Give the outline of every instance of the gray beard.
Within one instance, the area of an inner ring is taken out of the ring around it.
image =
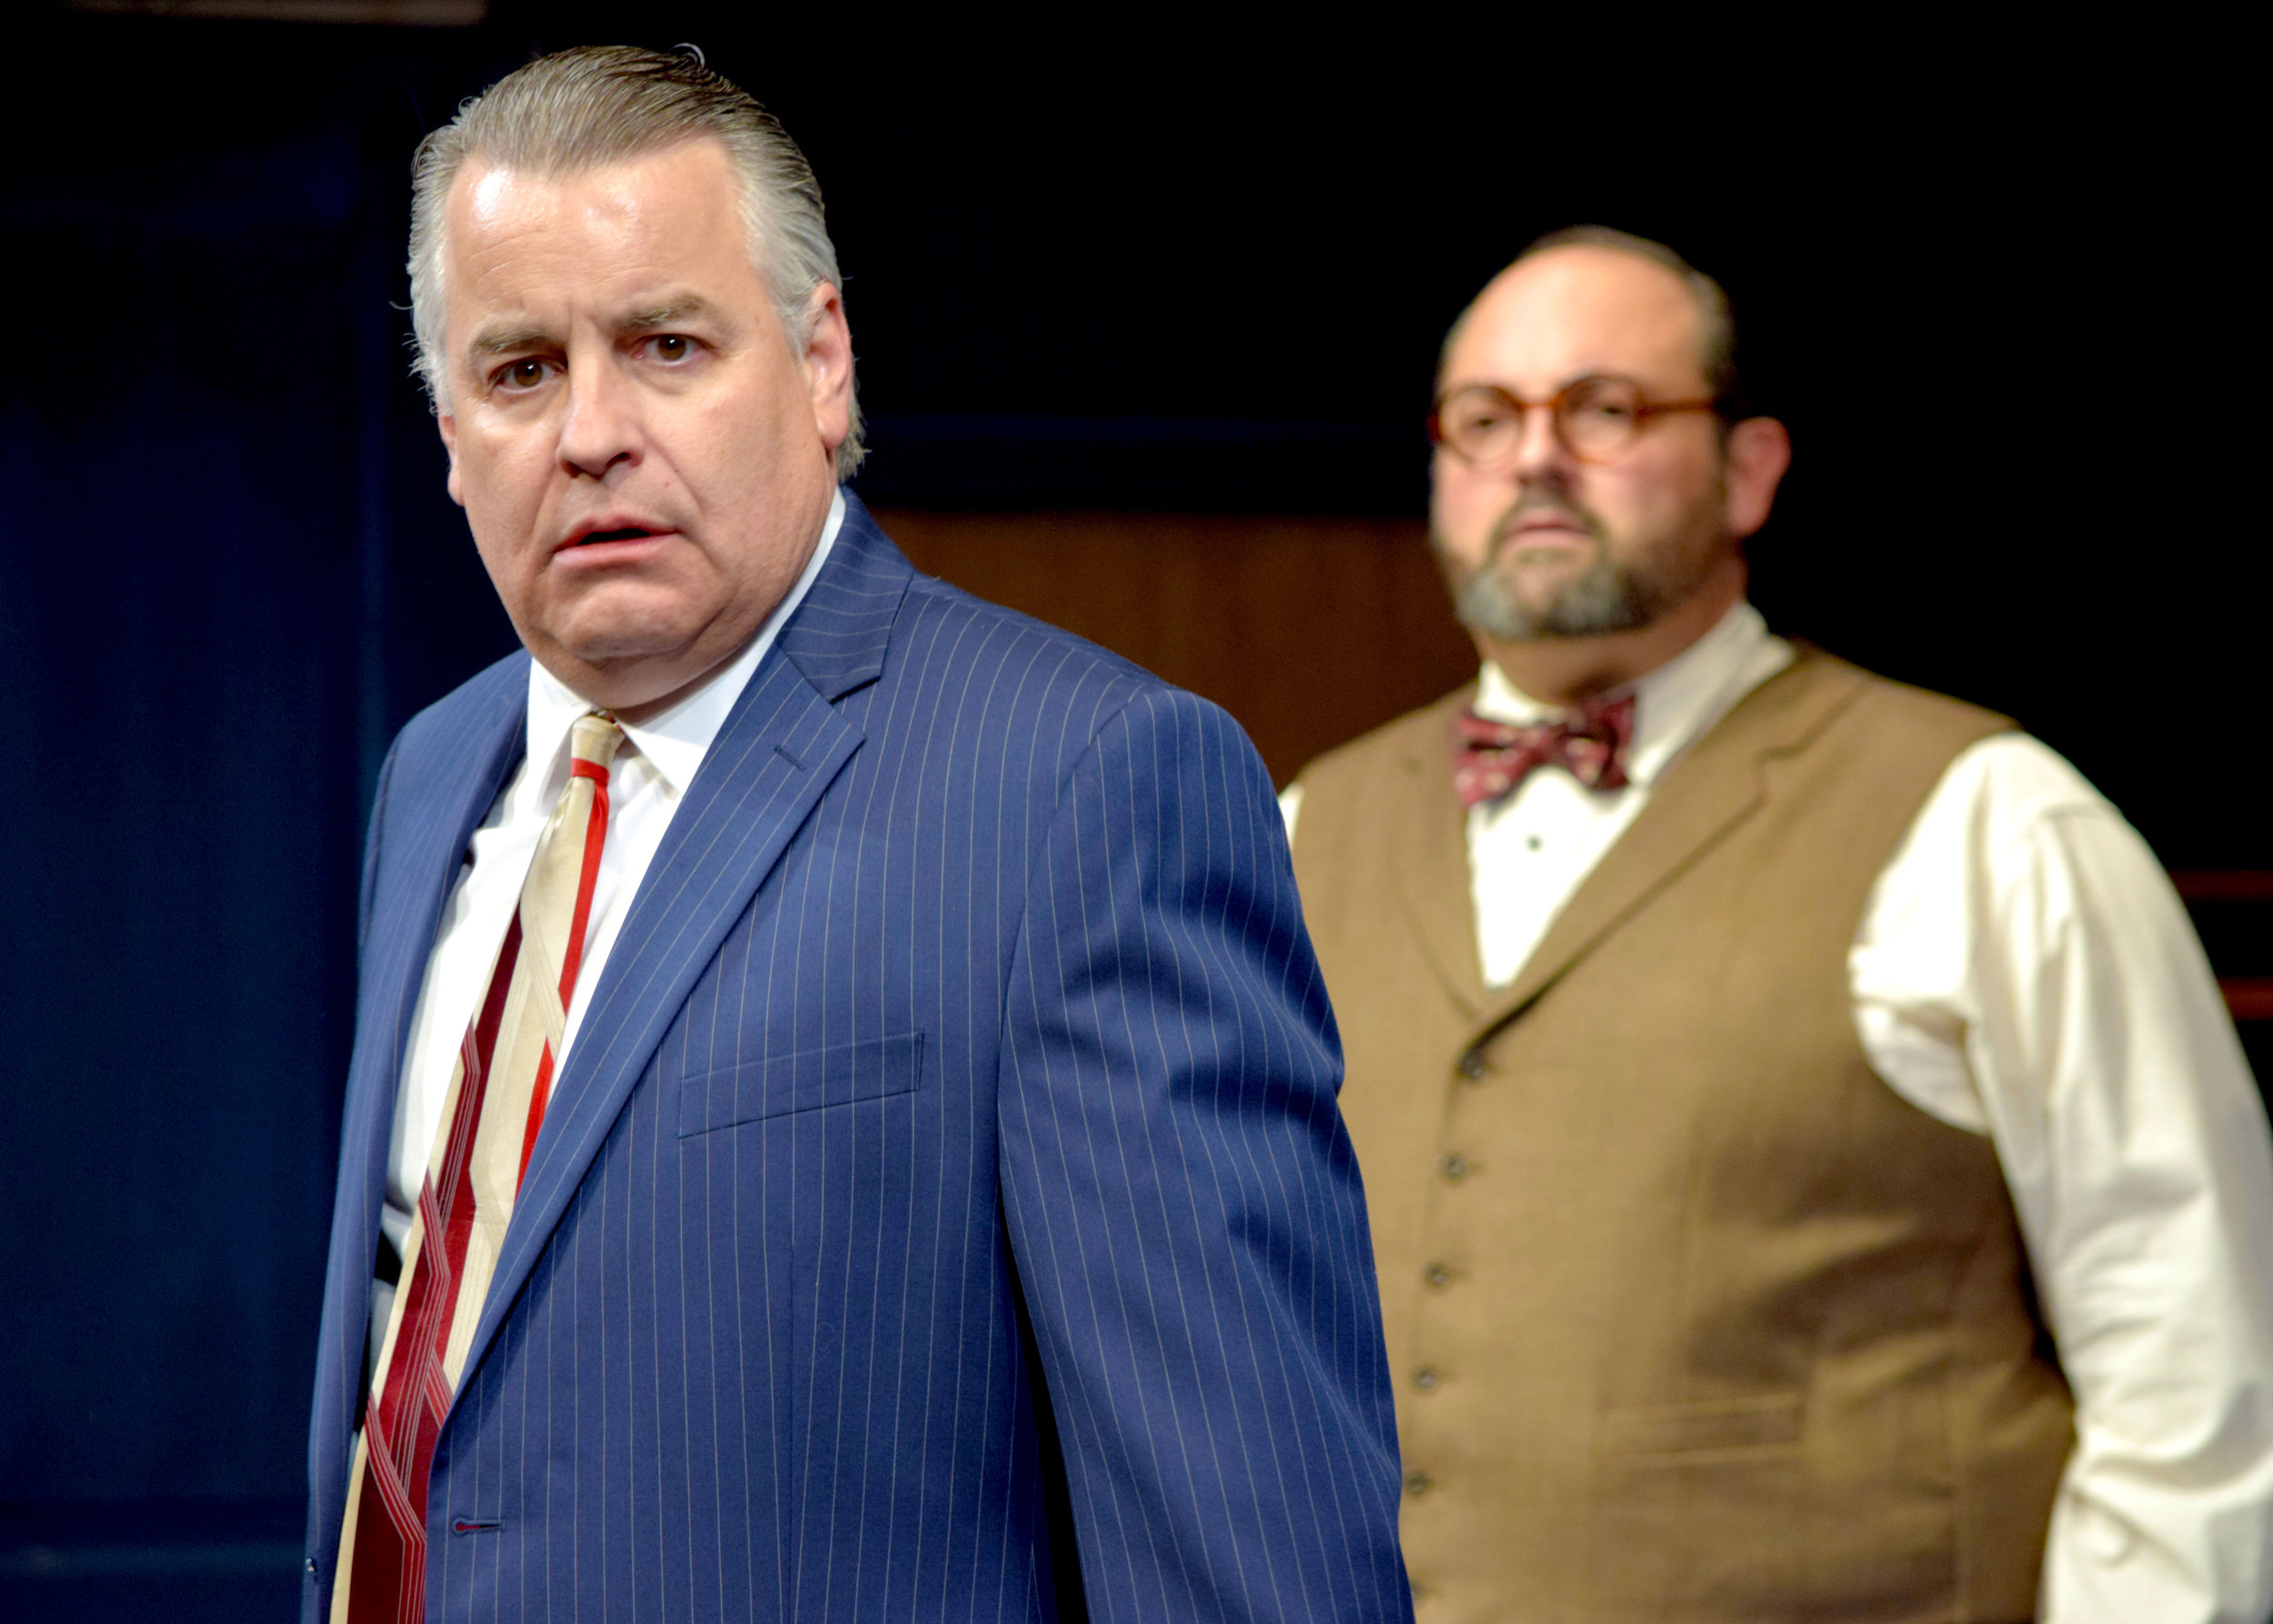
[[[1468,627],[1502,642],[1514,643],[1617,633],[1652,625],[1677,608],[1697,591],[1713,568],[1717,549],[1704,528],[1713,521],[1709,509],[1692,516],[1695,526],[1685,534],[1669,535],[1635,558],[1621,564],[1600,521],[1580,508],[1569,508],[1593,536],[1596,556],[1587,568],[1537,607],[1526,606],[1514,586],[1512,572],[1500,567],[1513,537],[1504,532],[1524,510],[1550,505],[1527,494],[1502,520],[1502,534],[1494,543],[1484,564],[1459,579],[1449,552],[1431,534],[1431,543],[1451,586],[1457,616]]]
[[[1568,582],[1536,611],[1526,606],[1507,576],[1491,561],[1475,570],[1454,587],[1455,612],[1463,624],[1497,640],[1513,643],[1560,637],[1577,637],[1628,630],[1649,624],[1672,606],[1658,604],[1643,585],[1620,570],[1603,549],[1583,575]]]

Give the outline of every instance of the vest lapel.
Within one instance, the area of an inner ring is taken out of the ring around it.
[[[1597,946],[1745,821],[1766,798],[1768,758],[1800,748],[1862,693],[1866,678],[1856,669],[1803,645],[1792,664],[1747,697],[1678,759],[1663,777],[1644,810],[1575,893],[1512,984],[1487,1000],[1478,1026],[1481,1036],[1517,1016]],[[1467,896],[1465,859],[1461,895]]]
[[[1404,765],[1411,801],[1404,821],[1417,837],[1398,844],[1398,887],[1406,922],[1424,956],[1464,1016],[1479,1018],[1492,999],[1480,977],[1467,835],[1467,817],[1453,788],[1447,743],[1450,717],[1472,702],[1476,689],[1473,683],[1430,707],[1431,726],[1415,734]]]

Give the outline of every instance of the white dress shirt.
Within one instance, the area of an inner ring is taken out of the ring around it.
[[[2144,842],[2068,764],[2034,738],[2009,733],[1977,742],[1951,763],[1877,880],[1847,961],[1857,1032],[1874,1069],[1902,1097],[1953,1128],[1990,1137],[2009,1188],[2046,1316],[2077,1402],[2077,1441],[2056,1504],[2045,1562],[2042,1616],[2048,1624],[2261,1624],[2273,1606],[2273,1151],[2261,1103],[2209,968],[2177,896]],[[1509,797],[1470,810],[1467,829],[1479,959],[1488,985],[1511,983],[1568,898],[1636,817],[1681,751],[1793,657],[1749,605],[1739,605],[1699,642],[1638,681],[1627,788],[1590,792],[1559,767],[1535,769]],[[1480,714],[1516,725],[1555,715],[1485,664],[1476,704]],[[1299,808],[1299,787],[1281,797],[1291,835]]]
[[[426,963],[396,1098],[381,1228],[399,1258],[405,1248],[465,1033],[473,1019],[514,914],[539,837],[566,789],[571,726],[596,707],[531,661],[526,757],[471,840]],[[834,496],[820,538],[799,578],[743,650],[698,689],[641,723],[622,723],[626,739],[610,767],[608,826],[590,907],[585,949],[553,1072],[559,1078],[630,905],[679,804],[736,699],[826,562],[844,519],[842,491]],[[375,1279],[368,1354],[374,1362],[392,1305],[393,1287]]]

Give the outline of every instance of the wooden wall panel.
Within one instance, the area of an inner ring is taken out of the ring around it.
[[[1282,787],[1311,757],[1472,677],[1477,656],[1453,617],[1420,521],[1090,513],[978,515],[885,510],[876,516],[919,569],[1105,645],[1167,679],[1219,702],[1245,727]]]

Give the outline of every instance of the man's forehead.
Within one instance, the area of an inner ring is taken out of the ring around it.
[[[1584,243],[1552,248],[1519,261],[1495,278],[1472,305],[1447,356],[1447,383],[1470,379],[1515,383],[1528,390],[1551,388],[1579,376],[1597,373],[1624,375],[1664,386],[1702,384],[1697,303],[1687,285],[1671,270],[1637,255]]]
[[[742,226],[730,165],[714,142],[683,144],[618,163],[552,175],[472,158],[452,184],[444,284],[455,311],[516,326],[516,316],[557,316],[564,302],[621,325],[646,325],[659,307],[686,308],[700,301],[716,312],[762,301]]]
[[[686,142],[618,161],[556,172],[519,168],[475,155],[455,177],[446,204],[445,249],[452,258],[505,266],[526,254],[568,253],[598,266],[627,255],[707,256],[739,253],[744,239],[736,178],[726,154],[715,141]]]

